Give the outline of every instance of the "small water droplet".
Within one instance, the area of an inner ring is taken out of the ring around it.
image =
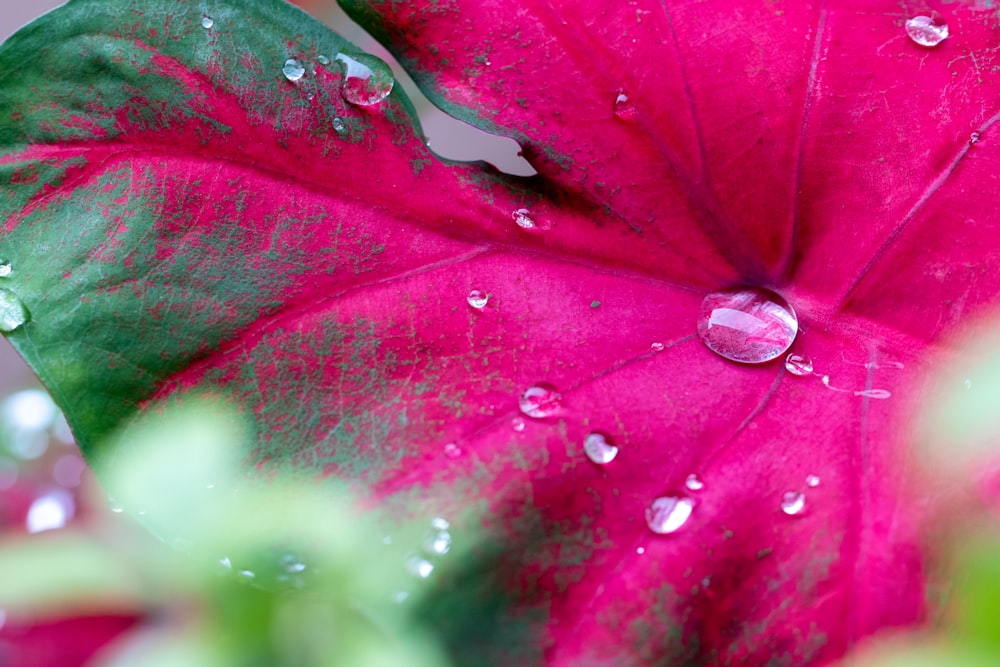
[[[766,362],[781,356],[793,343],[798,331],[797,317],[792,307],[782,297],[766,289],[751,287],[741,287],[708,294],[703,300],[697,323],[698,333],[705,345],[714,352],[729,360],[749,364]]]
[[[467,296],[467,301],[472,308],[479,310],[485,308],[489,300],[489,295],[484,291],[476,289],[471,289]]]
[[[317,57],[317,62],[322,65],[327,66],[331,63],[330,59],[326,56],[320,53]]]
[[[0,278],[5,278],[10,276],[12,272],[12,266],[9,262],[5,261],[0,261]]]
[[[526,424],[524,420],[520,417],[516,417],[511,419],[511,427],[514,431],[519,432],[524,431]]]
[[[438,530],[431,533],[425,538],[424,545],[424,549],[429,555],[436,556],[447,554],[450,549],[452,542],[452,535],[446,530]]]
[[[114,498],[109,496],[107,500],[109,509],[113,513],[122,513],[124,509],[120,503]]]
[[[980,142],[982,137],[980,132],[975,131],[970,134],[969,141],[969,145],[974,145]]]
[[[347,102],[359,106],[371,106],[379,103],[389,96],[394,86],[394,78],[388,65],[380,59],[369,54],[348,54],[341,52],[336,55],[335,59],[340,65],[344,74],[344,82],[342,88],[342,95]]]
[[[660,352],[665,349],[665,345],[661,342],[654,342],[650,345],[650,349],[654,352]]]
[[[226,568],[231,570],[232,569],[232,565],[231,561],[229,557],[225,557],[221,559],[218,562]]]
[[[623,120],[633,118],[636,114],[636,109],[634,103],[628,95],[623,91],[619,91],[616,96],[613,107],[613,111],[616,117]]]
[[[794,353],[787,356],[785,362],[785,367],[788,372],[796,376],[807,376],[812,375],[814,369],[813,362],[807,357]]]
[[[883,389],[872,389],[870,390],[861,390],[853,392],[855,396],[881,400],[887,399],[891,397],[891,392]]]
[[[815,487],[819,486],[821,480],[819,476],[815,475],[809,475],[806,479],[806,484],[810,487],[816,488]]]
[[[0,288],[0,331],[7,333],[13,332],[27,322],[30,318],[27,309],[18,297],[12,291]]]
[[[446,457],[453,459],[461,457],[463,453],[462,449],[454,443],[447,443],[444,448],[444,453]]]
[[[338,116],[333,118],[332,122],[332,126],[337,133],[343,133],[346,129],[346,122],[340,117]]]
[[[584,443],[584,450],[588,458],[593,462],[599,464],[607,464],[614,460],[619,451],[618,447],[609,442],[603,434],[597,432],[593,432],[586,436]]]
[[[660,534],[669,534],[675,532],[687,522],[694,508],[694,501],[688,498],[672,496],[665,496],[654,499],[645,512],[645,516],[648,527],[654,532]]]
[[[431,526],[436,530],[448,530],[450,527],[450,522],[442,517],[435,517],[431,522]]]
[[[644,554],[645,552],[645,548],[643,547],[639,547],[636,549],[636,553],[640,555]]]
[[[784,494],[780,506],[781,510],[786,514],[790,516],[794,516],[799,514],[805,509],[805,497],[803,493],[796,491],[789,491]]]
[[[435,567],[433,563],[419,556],[411,556],[407,562],[407,569],[414,575],[420,578],[425,579],[431,575]]]
[[[685,483],[686,488],[692,491],[701,491],[704,487],[704,483],[697,474],[693,473],[686,478]]]
[[[245,579],[252,579],[256,578],[256,574],[250,570],[242,570],[238,572],[238,576]]]
[[[211,17],[207,16],[202,16],[201,23],[202,27],[206,29],[210,29],[214,27],[214,21]]]
[[[301,561],[299,557],[294,554],[286,553],[281,556],[279,560],[279,567],[286,573],[291,574],[295,574],[303,572],[307,569],[307,565]]]
[[[935,47],[950,35],[947,24],[942,18],[919,15],[906,21],[905,28],[907,34],[914,43],[926,47]]]
[[[519,408],[524,415],[538,419],[554,416],[560,412],[562,407],[562,396],[553,386],[543,383],[539,383],[528,388],[519,398]]]
[[[516,224],[523,229],[533,229],[537,226],[533,218],[532,218],[529,210],[524,208],[515,210],[512,214],[512,217]]]
[[[286,79],[292,82],[298,82],[304,75],[306,70],[298,60],[293,58],[290,58],[285,61],[282,72]]]

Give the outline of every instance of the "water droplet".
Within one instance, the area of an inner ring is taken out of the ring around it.
[[[256,574],[250,570],[242,570],[238,572],[238,576],[245,579],[252,579],[256,578]]]
[[[108,504],[109,510],[113,513],[122,513],[124,509],[122,505],[114,498],[109,496],[108,499]]]
[[[808,376],[813,373],[814,367],[811,359],[802,355],[792,353],[787,356],[785,362],[785,367],[788,372],[796,376]]]
[[[12,272],[12,265],[8,262],[4,261],[0,261],[0,278],[4,278],[10,276]]]
[[[686,488],[692,491],[701,491],[704,487],[704,483],[697,474],[692,473],[686,478],[685,485]]]
[[[891,392],[883,389],[872,389],[870,390],[861,390],[853,392],[855,396],[881,400],[887,399],[891,397]]]
[[[292,82],[298,82],[304,75],[306,70],[298,60],[293,58],[290,58],[285,61],[282,72],[286,79]]]
[[[969,140],[969,144],[974,145],[980,142],[982,137],[980,132],[975,131],[970,134]]]
[[[821,479],[816,475],[809,475],[806,479],[806,484],[810,487],[816,488],[815,487],[819,486]]]
[[[7,333],[12,332],[27,322],[30,317],[26,308],[19,298],[12,292],[8,290],[0,288],[0,331]]]
[[[294,554],[286,553],[281,556],[279,560],[279,565],[284,572],[290,574],[296,574],[304,572],[307,568],[306,564],[302,562],[300,558]]]
[[[431,522],[432,527],[437,530],[448,530],[450,527],[450,522],[442,517],[435,517]]]
[[[346,125],[344,120],[339,116],[332,119],[332,125],[335,131],[339,133],[343,133],[346,129]]]
[[[471,307],[478,310],[485,308],[489,300],[489,295],[484,291],[476,289],[473,289],[468,293],[467,300]]]
[[[434,556],[447,554],[450,549],[452,541],[451,534],[446,530],[438,530],[429,534],[425,539],[424,544],[424,548],[427,553]]]
[[[319,54],[317,57],[317,62],[322,65],[327,66],[331,63],[330,59],[325,55]]]
[[[661,342],[654,342],[650,345],[650,349],[654,352],[660,352],[665,349],[665,345]]]
[[[636,549],[636,553],[640,555],[644,554],[645,552],[645,548],[643,547],[639,547]]]
[[[524,420],[520,417],[516,417],[511,419],[511,427],[514,431],[519,432],[524,431],[526,424]]]
[[[623,120],[633,118],[636,114],[636,109],[634,103],[628,95],[623,91],[619,91],[615,99],[613,109],[615,116]]]
[[[360,106],[372,106],[386,99],[392,91],[394,84],[394,79],[390,68],[385,62],[376,57],[369,54],[348,54],[341,52],[336,55],[335,59],[341,66],[345,77],[342,89],[342,95],[347,102]]]
[[[201,24],[203,28],[207,29],[211,29],[214,25],[214,21],[211,17],[207,16],[203,16],[201,20]]]
[[[619,451],[618,447],[610,443],[603,434],[597,432],[593,432],[586,436],[584,443],[584,450],[588,458],[593,462],[599,464],[607,464],[614,460]]]
[[[535,220],[531,217],[530,210],[521,208],[516,210],[512,213],[512,217],[518,226],[524,229],[534,229],[536,226]]]
[[[528,388],[519,399],[519,408],[523,414],[536,419],[550,417],[560,413],[562,406],[562,396],[553,386],[543,383],[539,383]]]
[[[414,575],[420,578],[425,579],[431,575],[435,567],[433,563],[419,556],[411,556],[407,562],[407,569]]]
[[[805,509],[805,497],[803,493],[796,491],[789,491],[784,494],[780,506],[781,510],[786,514],[790,516],[794,516],[799,514]]]
[[[750,364],[767,362],[783,354],[794,342],[798,329],[797,318],[793,309],[782,297],[766,289],[750,287],[741,287],[708,294],[703,300],[697,324],[698,334],[707,347],[724,358],[733,361]]]
[[[935,47],[950,35],[947,24],[941,17],[931,17],[920,15],[906,21],[905,28],[907,34],[914,43],[925,47]]]
[[[657,497],[646,510],[645,515],[648,527],[654,532],[660,534],[670,534],[682,527],[688,520],[694,508],[694,501],[688,498],[672,496]]]
[[[225,557],[221,559],[218,562],[226,568],[230,570],[232,569],[232,563],[229,557]]]
[[[454,459],[462,456],[463,452],[461,448],[454,443],[447,443],[444,448],[444,453],[446,457]]]

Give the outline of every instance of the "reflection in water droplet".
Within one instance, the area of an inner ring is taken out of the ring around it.
[[[346,123],[342,118],[338,116],[333,118],[332,122],[332,126],[337,133],[343,133],[346,129]]]
[[[597,432],[593,432],[586,436],[584,443],[584,450],[588,458],[593,462],[599,464],[607,464],[614,460],[619,451],[618,447],[608,442],[606,438],[603,434]]]
[[[654,532],[660,534],[669,534],[675,532],[687,522],[693,510],[694,501],[688,498],[669,496],[663,496],[655,499],[646,510],[645,516],[648,527]]]
[[[330,60],[327,56],[320,54],[318,55],[317,56],[317,62],[322,65],[326,66],[330,64]]]
[[[704,483],[697,474],[692,473],[686,478],[685,485],[686,488],[692,491],[701,491],[704,487]]]
[[[523,431],[525,428],[525,422],[521,417],[516,417],[511,419],[511,427],[514,431],[519,432]]]
[[[661,342],[654,342],[650,345],[650,349],[655,352],[660,352],[665,349],[665,345]]]
[[[810,487],[816,488],[815,487],[819,486],[821,479],[816,475],[809,475],[806,479],[806,484]]]
[[[479,310],[485,308],[489,300],[489,295],[484,291],[476,289],[471,289],[467,296],[467,301],[472,308]]]
[[[450,549],[452,538],[450,533],[446,530],[439,530],[431,533],[425,538],[424,545],[424,549],[429,555],[436,556],[447,554]]]
[[[30,318],[27,309],[21,301],[14,293],[9,290],[0,288],[0,331],[7,333],[13,332],[27,322]]]
[[[519,399],[519,408],[524,415],[538,419],[554,416],[561,411],[562,396],[553,386],[543,383],[539,383],[528,388]]]
[[[211,17],[207,16],[203,16],[201,23],[202,27],[206,29],[211,29],[214,25],[214,21]]]
[[[793,491],[789,491],[784,494],[780,506],[782,511],[789,516],[794,516],[799,514],[805,509],[805,496],[801,492]]]
[[[812,361],[807,357],[797,354],[790,354],[786,358],[785,365],[786,370],[791,374],[797,376],[807,376],[812,374],[814,369]]]
[[[448,530],[450,527],[450,522],[442,517],[435,517],[431,522],[432,527],[437,530]]]
[[[698,334],[709,349],[729,360],[744,363],[760,363],[772,360],[783,354],[790,347],[798,332],[797,318],[793,308],[780,296],[768,290],[752,287],[741,287],[708,294],[703,300],[697,323]]]
[[[414,555],[409,558],[407,562],[407,569],[415,576],[425,579],[430,576],[434,569],[434,564],[427,560],[419,556]]]
[[[0,278],[9,277],[12,272],[12,265],[8,262],[4,261],[0,261]]]
[[[285,61],[282,72],[286,79],[293,82],[299,81],[305,75],[305,69],[297,59],[290,58]]]
[[[536,223],[530,214],[530,210],[521,208],[516,210],[512,213],[512,217],[518,226],[524,229],[532,229],[536,227]]]
[[[335,59],[340,65],[344,74],[344,82],[342,88],[342,95],[347,102],[359,106],[371,106],[379,103],[389,96],[394,86],[394,78],[388,65],[378,58],[369,54],[348,54],[341,52],[336,55]]]
[[[624,120],[633,118],[636,114],[636,109],[634,103],[624,91],[619,91],[615,99],[613,109],[615,116]]]
[[[950,35],[947,24],[944,20],[938,17],[933,18],[921,15],[912,18],[906,21],[905,28],[907,34],[914,43],[926,47],[935,47]]]
[[[462,456],[463,452],[461,448],[454,443],[447,443],[444,448],[444,453],[446,457],[454,459]]]
[[[975,131],[970,134],[969,141],[969,145],[974,145],[980,142],[981,138],[981,132]]]

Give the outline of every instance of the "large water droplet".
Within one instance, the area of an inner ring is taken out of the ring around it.
[[[467,296],[467,301],[472,308],[479,310],[485,308],[489,300],[489,295],[484,291],[476,289],[471,289]]]
[[[912,18],[906,21],[905,28],[907,34],[914,43],[925,47],[935,47],[950,35],[947,24],[941,17],[932,17],[921,15]]]
[[[10,333],[26,323],[30,317],[27,309],[18,297],[12,291],[0,288],[0,331]]]
[[[5,278],[10,276],[12,272],[12,266],[9,262],[5,261],[0,261],[0,278]]]
[[[584,450],[588,458],[595,463],[600,464],[606,464],[611,462],[617,455],[619,451],[618,447],[608,442],[607,438],[602,434],[597,432],[593,432],[586,436],[584,443]]]
[[[528,388],[519,399],[519,407],[522,413],[533,418],[544,418],[556,415],[561,411],[562,396],[553,386],[543,383],[539,383]]]
[[[814,367],[810,358],[797,354],[790,354],[786,357],[785,364],[786,370],[790,373],[796,376],[807,376],[813,373]]]
[[[530,210],[521,208],[516,210],[512,213],[512,217],[518,226],[524,229],[534,229],[536,226],[535,220],[531,217]]]
[[[657,497],[646,510],[645,516],[648,527],[654,532],[660,534],[669,534],[675,532],[687,522],[693,510],[694,501],[688,498],[672,496]]]
[[[625,120],[633,118],[636,114],[636,109],[634,103],[628,95],[623,91],[619,91],[614,101],[613,110],[616,117]]]
[[[704,483],[697,474],[692,473],[686,478],[685,483],[686,488],[692,491],[701,491],[704,487]]]
[[[342,88],[342,95],[347,102],[360,106],[372,106],[386,99],[392,91],[394,84],[394,78],[388,65],[378,58],[369,54],[348,54],[341,52],[336,55],[335,59],[340,65],[344,73],[345,78]]]
[[[210,29],[214,27],[214,21],[211,17],[207,16],[203,16],[201,23],[202,27],[206,29]]]
[[[282,72],[286,79],[293,82],[299,81],[304,75],[306,70],[303,66],[297,59],[290,58],[285,61]]]
[[[708,294],[703,300],[697,323],[698,334],[707,347],[726,359],[743,363],[762,363],[776,358],[786,352],[795,339],[798,329],[796,314],[791,306],[780,296],[766,289],[750,287],[741,287]]]
[[[781,511],[790,516],[794,516],[799,514],[805,509],[805,497],[803,493],[796,491],[789,491],[784,494],[780,505]]]

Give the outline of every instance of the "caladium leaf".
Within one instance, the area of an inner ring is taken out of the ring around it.
[[[904,23],[915,13],[888,2],[574,2],[366,3],[349,9],[395,51],[435,101],[466,120],[518,138],[540,175],[519,180],[478,165],[445,164],[428,153],[401,94],[365,107],[347,101],[342,52],[356,59],[353,48],[303,14],[278,1],[75,0],[10,39],[0,51],[0,179],[6,204],[0,253],[9,266],[0,291],[8,336],[53,391],[92,457],[104,436],[151,400],[203,385],[226,387],[257,421],[247,458],[258,469],[288,466],[364,484],[387,503],[433,503],[452,515],[481,508],[523,553],[516,587],[545,619],[545,660],[550,665],[819,664],[881,627],[919,620],[922,596],[913,507],[897,491],[906,470],[896,451],[901,416],[912,405],[927,356],[968,317],[994,304],[998,277],[995,146],[997,16],[980,2],[941,5],[951,36],[933,48],[908,39]],[[775,290],[798,311],[797,365],[732,363],[703,346],[696,329],[705,294],[740,285]],[[595,465],[583,452],[591,433],[619,449],[613,462]],[[645,512],[657,497],[676,511],[652,533]]]

